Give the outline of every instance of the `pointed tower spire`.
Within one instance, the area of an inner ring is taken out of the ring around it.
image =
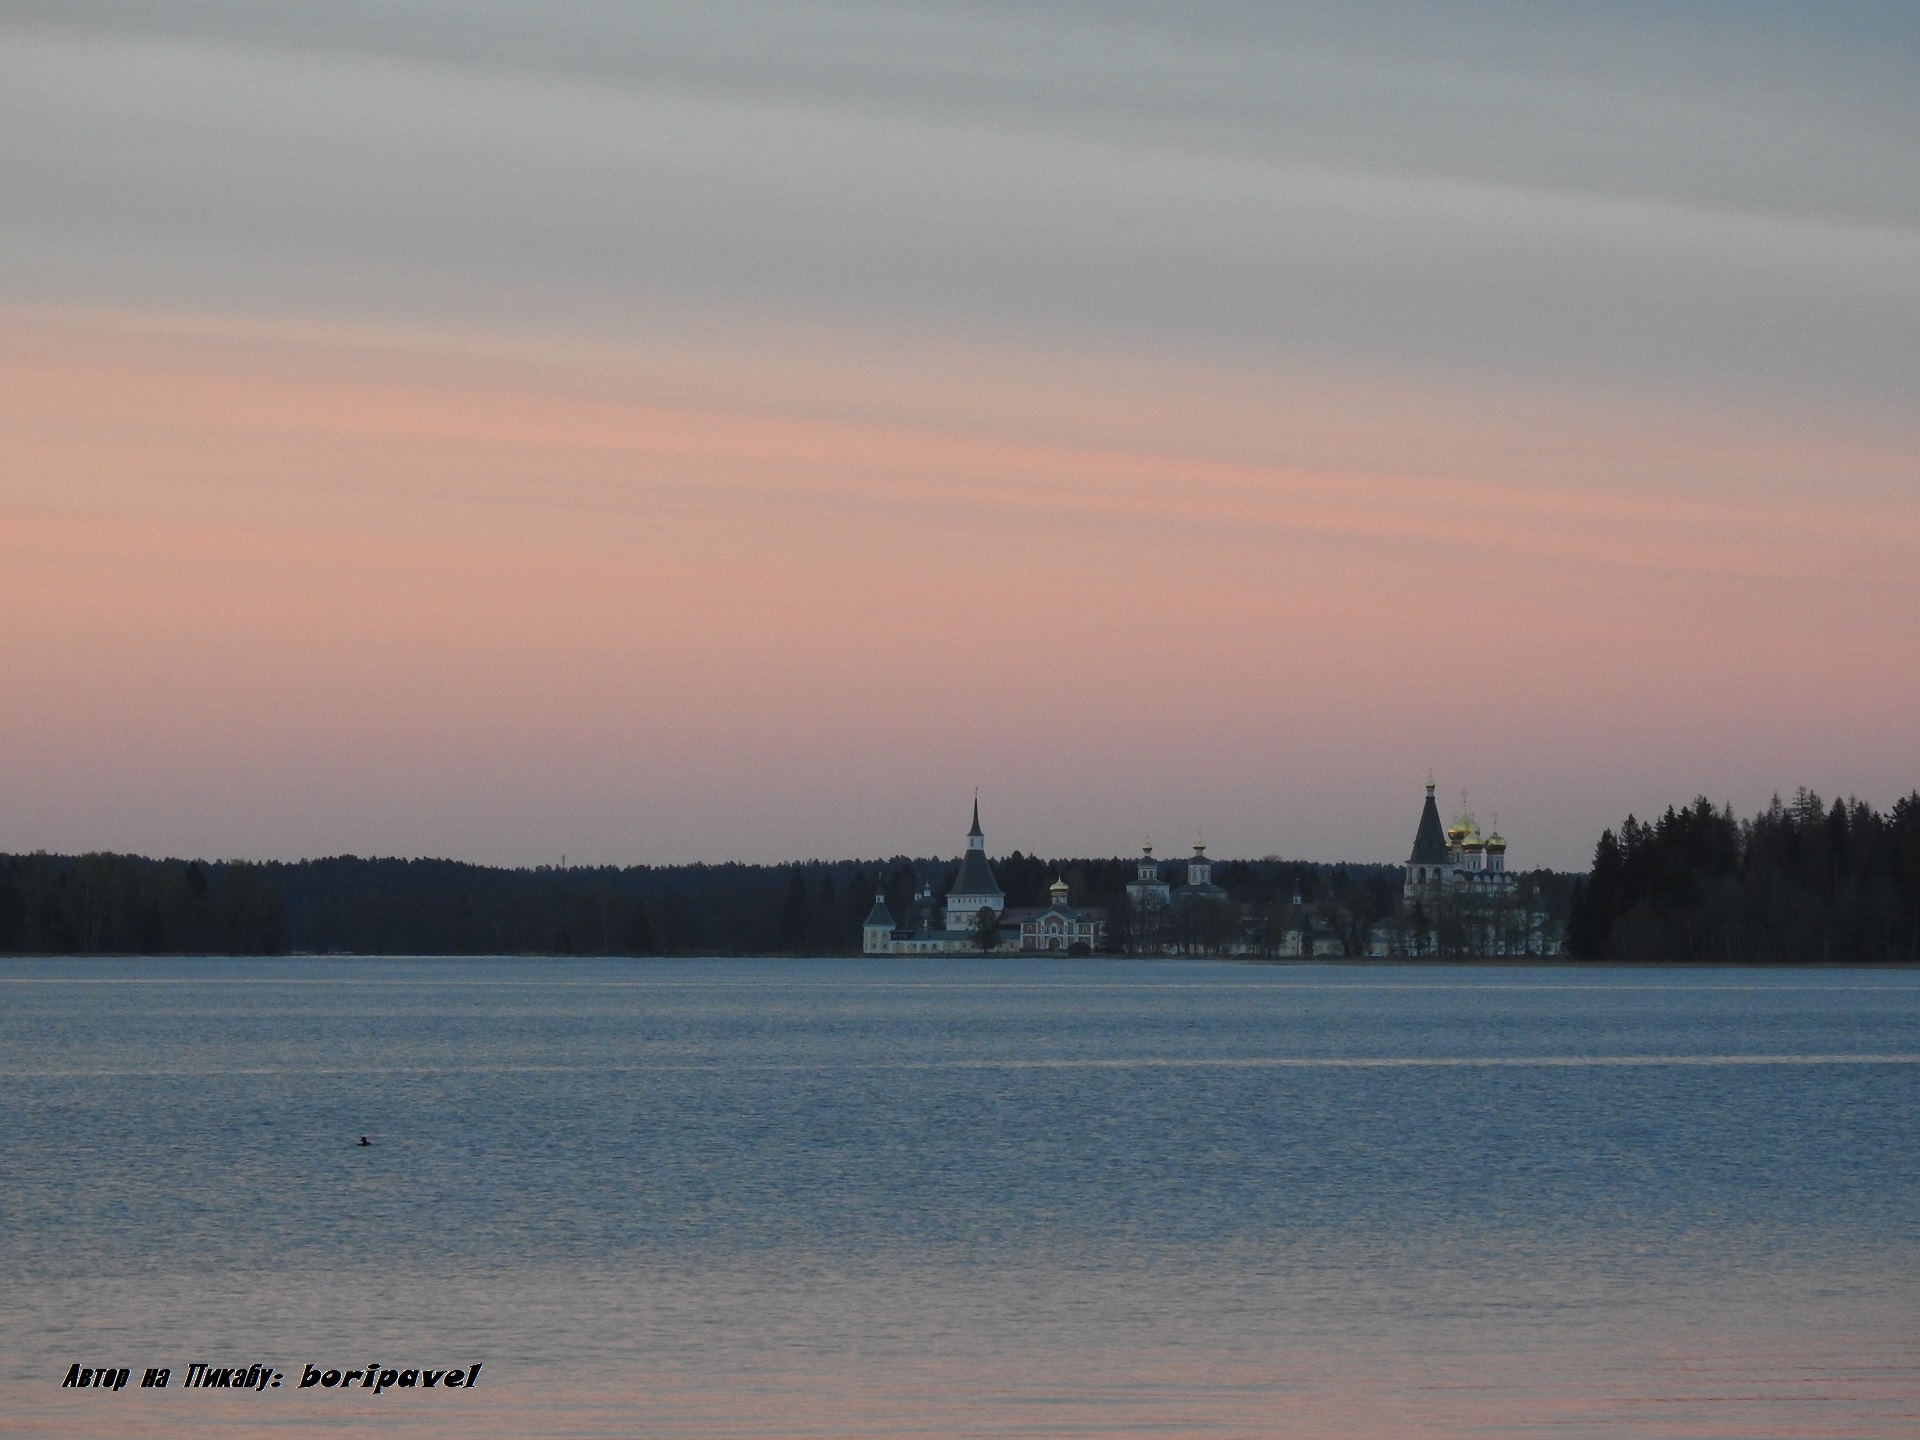
[[[1409,864],[1419,866],[1449,864],[1447,837],[1439,816],[1435,796],[1435,785],[1429,780]]]
[[[972,824],[967,837],[967,855],[979,855],[984,861],[984,834],[979,817],[978,797],[976,789],[973,808]]]

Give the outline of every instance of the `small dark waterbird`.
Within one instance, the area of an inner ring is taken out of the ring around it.
[[[370,1147],[372,1142],[366,1136],[362,1135],[359,1139],[358,1146],[363,1147]]]

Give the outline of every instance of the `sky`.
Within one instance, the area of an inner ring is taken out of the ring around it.
[[[1177,854],[1400,861],[1428,781],[1508,836],[1512,865],[1583,868],[1602,827],[1704,794],[1747,812],[1800,785],[1888,804],[1920,781],[1920,8],[1908,3],[992,3],[279,0],[0,0],[0,848],[288,859],[345,852],[615,865],[957,852],[977,787],[991,852]]]

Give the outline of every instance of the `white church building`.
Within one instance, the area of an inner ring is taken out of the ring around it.
[[[976,796],[971,826],[952,887],[937,907],[930,887],[924,887],[913,903],[917,914],[898,924],[880,892],[863,925],[862,953],[873,955],[925,955],[1034,952],[1072,954],[1092,953],[1104,938],[1104,912],[1078,910],[1068,903],[1068,884],[1057,878],[1049,888],[1049,906],[1010,908],[988,860]],[[981,945],[982,911],[988,912],[994,931],[992,946]]]
[[[1404,865],[1400,914],[1372,925],[1368,953],[1376,957],[1444,954],[1498,956],[1559,954],[1563,945],[1559,927],[1532,892],[1520,894],[1517,877],[1507,867],[1507,843],[1496,829],[1484,835],[1466,805],[1452,824],[1443,826],[1430,780],[1410,856]]]
[[[1464,891],[1489,896],[1511,893],[1515,877],[1506,870],[1507,842],[1496,831],[1483,837],[1474,817],[1464,808],[1452,825],[1442,828],[1435,796],[1435,786],[1429,781],[1411,855],[1404,866],[1403,897],[1410,901],[1425,895]]]

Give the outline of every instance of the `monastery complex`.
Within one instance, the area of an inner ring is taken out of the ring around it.
[[[1010,907],[989,859],[976,797],[965,847],[944,897],[926,883],[897,918],[880,892],[863,925],[863,952],[872,955],[1179,953],[1334,957],[1353,952],[1322,907],[1304,906],[1297,892],[1283,914],[1253,915],[1216,882],[1204,842],[1195,842],[1192,856],[1170,867],[1145,846],[1119,914],[1104,907],[1074,906],[1067,881],[1056,876],[1044,907]],[[1484,835],[1469,812],[1444,825],[1429,782],[1400,886],[1398,913],[1373,921],[1364,936],[1366,955],[1384,957],[1463,953],[1493,956],[1560,954],[1561,938],[1546,913],[1519,892],[1516,876],[1506,868],[1507,841],[1495,831]]]

